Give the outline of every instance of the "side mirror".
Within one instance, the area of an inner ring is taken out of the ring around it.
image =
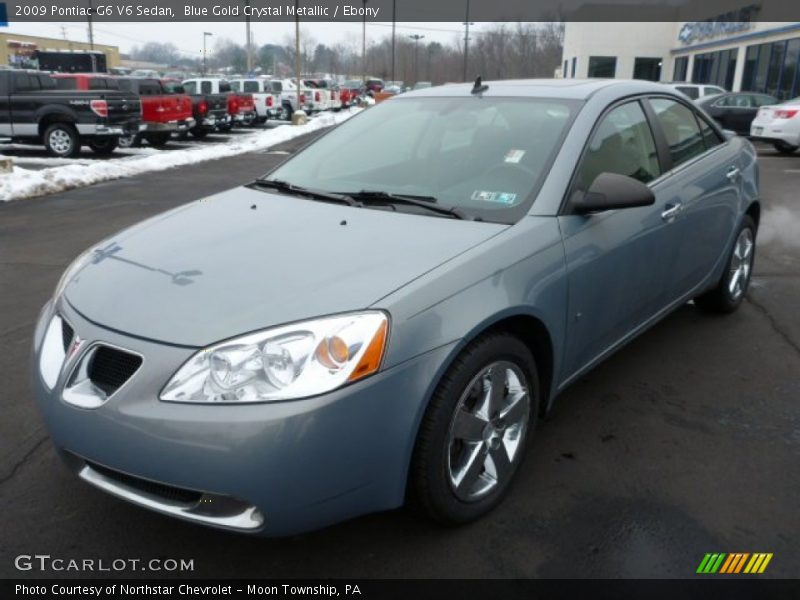
[[[653,205],[655,201],[655,196],[649,187],[637,180],[627,176],[613,173],[604,172],[598,175],[582,198],[575,199],[572,204],[574,214],[584,214],[615,209],[622,209],[642,206]]]
[[[723,129],[723,134],[726,140],[729,140],[735,137],[737,137],[737,133],[734,131],[726,129]]]

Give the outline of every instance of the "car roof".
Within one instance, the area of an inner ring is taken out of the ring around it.
[[[483,95],[491,96],[540,97],[586,100],[601,90],[612,90],[621,95],[664,92],[668,88],[664,84],[640,80],[608,79],[519,79],[511,80],[485,81],[481,83],[489,87]],[[474,83],[464,83],[437,86],[406,92],[403,97],[415,97],[460,96],[471,92]]]

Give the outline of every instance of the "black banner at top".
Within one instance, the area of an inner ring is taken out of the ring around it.
[[[303,21],[330,22],[465,22],[541,22],[545,21],[638,22],[644,21],[730,23],[800,21],[800,3],[795,0],[615,0],[39,0],[16,0],[6,3],[9,22],[55,22],[84,21],[90,18],[98,22],[242,21],[248,18],[254,22],[293,21],[298,18]]]

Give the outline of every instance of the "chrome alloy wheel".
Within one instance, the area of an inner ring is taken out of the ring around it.
[[[69,155],[72,149],[72,140],[68,132],[62,129],[55,129],[49,133],[48,138],[49,144],[53,151],[60,155]]]
[[[521,452],[528,425],[530,410],[529,385],[521,369],[511,362],[498,361],[484,368],[468,385],[459,400],[449,428],[447,464],[449,482],[454,493],[461,501],[474,502],[486,496],[511,476],[513,463]]]
[[[752,229],[744,228],[740,233],[736,241],[732,254],[729,272],[728,286],[728,290],[733,300],[738,300],[745,292],[747,288],[752,268],[753,258],[754,242]]]

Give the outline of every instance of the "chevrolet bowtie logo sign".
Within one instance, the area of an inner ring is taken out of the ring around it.
[[[773,557],[773,553],[706,553],[696,571],[697,574],[763,574],[767,566]]]

